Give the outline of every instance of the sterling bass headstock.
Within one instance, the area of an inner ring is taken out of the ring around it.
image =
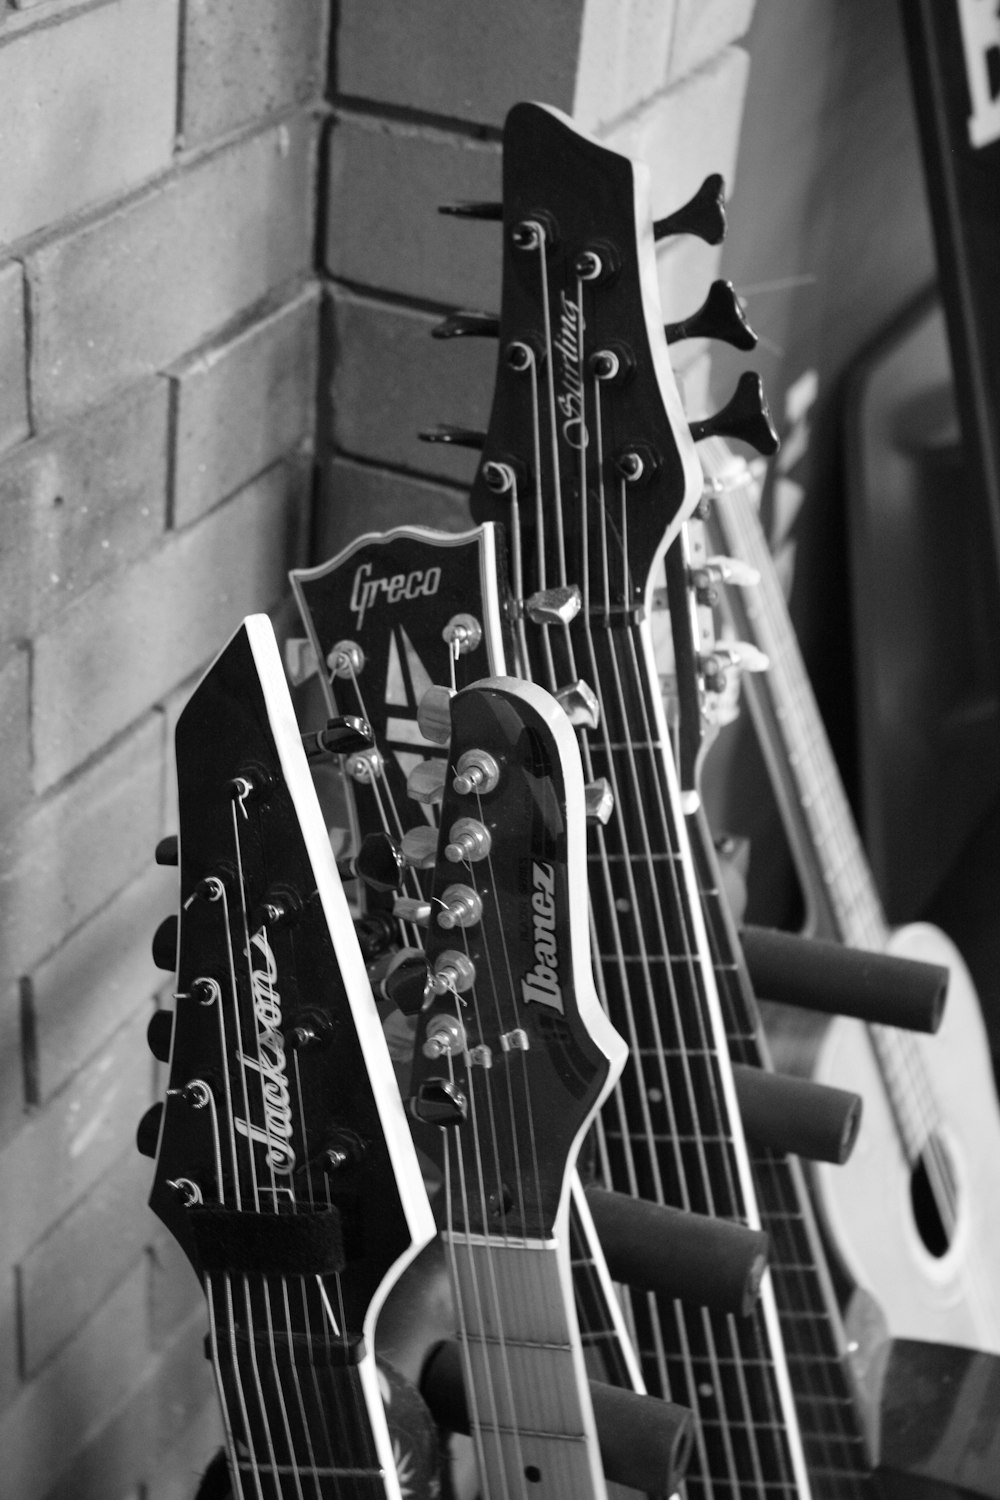
[[[158,961],[178,974],[175,1013],[158,1012],[150,1029],[151,1047],[170,1068],[165,1098],[140,1125],[140,1145],[157,1159],[150,1203],[178,1240],[202,1281],[208,1303],[210,1352],[221,1399],[234,1494],[265,1500],[351,1494],[402,1498],[373,1349],[374,1322],[390,1287],[435,1229],[375,1005],[320,810],[270,624],[265,616],[251,616],[211,666],[178,721],[179,839],[159,857],[179,865],[180,918],[167,918],[153,943]]]

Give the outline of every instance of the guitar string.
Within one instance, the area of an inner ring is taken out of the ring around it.
[[[870,1022],[866,1027],[883,1079],[908,1165],[923,1159],[938,1213],[949,1239],[953,1243],[958,1217],[956,1186],[949,1158],[939,1139],[942,1116],[924,1060],[924,1048],[918,1039],[896,1029]],[[817,818],[825,811],[825,826],[819,838],[820,846],[836,845],[841,866],[852,870],[851,880],[867,899],[867,908],[859,903],[853,933],[849,918],[838,912],[842,926],[841,936],[882,952],[887,947],[888,927],[847,804],[838,797],[839,781],[825,742],[810,734],[803,736],[807,766],[795,772],[804,781],[807,770],[815,792],[800,796],[810,826],[818,833]],[[717,501],[720,516],[734,540],[737,554],[756,564],[761,577],[757,615],[764,628],[769,653],[779,665],[791,700],[791,722],[804,727],[817,720],[818,709],[793,641],[782,646],[781,633],[770,626],[784,614],[784,601],[775,601],[776,580],[770,554],[762,556],[763,539],[757,539],[758,523],[742,510],[754,502],[747,496],[742,507],[733,497],[738,487],[735,483]],[[973,1308],[976,1327],[991,1327],[993,1339],[1000,1342],[1000,1332],[986,1308],[987,1296],[973,1266],[964,1266],[959,1270]],[[906,1121],[916,1115],[919,1123],[916,1133]]]
[[[541,511],[541,485],[538,485],[538,503],[536,511],[540,519],[540,534],[538,550],[540,559],[544,558],[545,554],[544,531],[544,516]],[[546,343],[548,351],[548,363],[550,372],[554,362],[552,356],[553,351],[551,329],[546,325]],[[553,446],[555,450],[554,420],[554,409],[550,406],[550,410],[552,414],[553,434]],[[578,307],[582,308],[582,293],[578,293]],[[581,331],[583,324],[582,310],[578,315]],[[558,479],[554,476],[554,485],[558,491]],[[561,576],[565,578],[565,567],[561,571]],[[721,1392],[721,1381],[717,1381],[718,1388]],[[583,743],[586,748],[586,737],[583,737]],[[543,273],[541,280],[544,284],[545,278]],[[564,633],[568,636],[568,626]],[[581,454],[581,463],[585,457]],[[549,384],[551,391],[551,374]]]

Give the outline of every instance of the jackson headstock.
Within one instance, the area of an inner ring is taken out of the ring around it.
[[[157,1157],[150,1204],[182,1245],[204,1285],[209,1308],[209,1343],[220,1391],[236,1492],[272,1495],[340,1495],[359,1473],[378,1495],[401,1496],[371,1346],[376,1317],[389,1287],[433,1233],[433,1221],[372,995],[315,793],[270,624],[265,616],[249,617],[204,676],[177,725],[180,917],[160,928],[159,949],[176,934],[176,1007],[172,1026],[158,1021],[150,1042],[170,1068],[165,1101],[142,1122],[141,1141]]]

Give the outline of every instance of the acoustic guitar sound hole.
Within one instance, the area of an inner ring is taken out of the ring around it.
[[[955,1180],[951,1165],[940,1141],[936,1138],[922,1154],[911,1176],[910,1188],[911,1204],[915,1223],[925,1248],[933,1257],[940,1258],[948,1251],[951,1242],[948,1224],[954,1222],[955,1208],[957,1197]]]

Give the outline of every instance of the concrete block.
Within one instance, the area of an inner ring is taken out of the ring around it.
[[[339,294],[334,298],[333,321],[334,370],[331,390],[333,435],[338,446],[351,456],[365,457],[389,465],[470,484],[478,461],[475,452],[419,442],[417,432],[444,423],[485,429],[489,418],[497,354],[495,342],[482,340],[432,341],[430,331],[437,319],[431,315],[347,294]]]
[[[668,63],[677,23],[678,0],[589,0],[584,7],[572,111],[573,118],[580,127],[601,136],[609,124],[642,105],[644,101],[662,91],[668,78]]]
[[[32,972],[25,984],[32,1008],[40,1101],[46,1101],[84,1061],[88,1059],[129,1016],[152,1013],[152,999],[162,981],[162,972],[152,962],[150,947],[153,934],[162,919],[177,909],[177,872],[154,865],[150,849],[149,868],[76,932]]]
[[[311,254],[314,168],[315,121],[304,114],[220,150],[109,215],[35,251],[26,261],[32,289],[33,331],[32,387],[40,426],[99,400],[113,389],[175,361],[275,289],[308,271]]]
[[[57,24],[22,33],[0,49],[0,139],[16,144],[0,152],[0,244],[10,244],[89,205],[123,194],[171,165],[176,115],[176,67],[179,0],[117,0],[116,4],[97,7]]]
[[[0,452],[22,440],[29,433],[27,376],[27,352],[25,338],[23,269],[19,263],[11,263],[0,268]]]
[[[466,530],[473,524],[468,511],[468,490],[427,481],[339,458],[328,466],[322,478],[320,508],[315,523],[314,562],[325,561],[360,535],[404,525],[421,525],[451,532]]]
[[[223,1441],[218,1402],[213,1393],[197,1413],[193,1422],[181,1433],[179,1441],[159,1457],[156,1468],[143,1492],[143,1500],[190,1500],[197,1492],[199,1483],[211,1459],[223,1445]]]
[[[205,1310],[205,1299],[203,1289],[191,1263],[174,1237],[160,1224],[150,1240],[150,1260],[149,1338],[151,1347],[155,1349],[167,1346],[177,1335],[177,1331],[198,1309]]]
[[[522,0],[515,6],[499,6],[483,0],[444,6],[432,0],[386,0],[375,7],[364,0],[341,0],[335,46],[336,88],[341,95],[380,101],[433,114],[498,126],[509,108],[520,99],[539,99],[569,112],[572,108],[584,0]]]
[[[85,417],[20,446],[0,464],[0,499],[5,545],[0,556],[0,642],[31,636],[50,627],[54,618],[92,585],[118,571],[148,548],[165,527],[168,459],[168,383],[151,377]]]
[[[189,0],[184,9],[182,134],[185,146],[207,141],[248,122],[322,96],[326,71],[326,6],[323,0],[297,0],[291,7],[286,0]]]
[[[21,1020],[21,985],[15,980],[9,980],[0,985],[0,1151],[25,1122],[27,1108],[25,1086]],[[2,1373],[0,1373],[0,1393],[3,1387]]]
[[[430,128],[344,113],[334,122],[328,151],[326,265],[332,274],[362,286],[395,291],[441,304],[495,310],[499,307],[502,240],[500,225],[489,222],[463,221],[440,215],[438,205],[454,201],[500,199],[500,145]]]
[[[30,792],[29,731],[29,714],[30,664],[28,652],[24,649],[15,648],[0,653],[0,763],[3,767],[3,774],[0,778],[0,829],[22,811]]]
[[[138,1120],[151,1101],[151,1067],[145,1039],[146,1014],[127,1022],[92,1061],[82,1068],[45,1109],[36,1113],[0,1155],[0,1189],[5,1203],[18,1205],[18,1212],[5,1215],[0,1226],[0,1265],[16,1262],[75,1204],[79,1202],[122,1154],[123,1143],[132,1141]]]
[[[155,1232],[156,1221],[147,1204],[153,1165],[126,1141],[127,1151],[75,1206],[23,1257],[19,1267],[24,1374],[30,1379],[145,1258],[145,1248]]]
[[[150,713],[105,755],[57,791],[33,805],[6,833],[4,862],[0,875],[0,971],[7,982],[27,973],[68,934],[95,913],[138,874],[146,870],[161,829],[164,756],[162,714]]]
[[[92,590],[35,642],[33,691],[35,780],[38,790],[48,787],[108,741],[219,650],[247,612],[270,607],[286,591],[286,570],[302,557],[308,513],[307,476],[297,464],[279,464],[196,525],[174,535],[101,590]]]
[[[178,527],[191,523],[312,435],[315,416],[318,321],[318,291],[312,285],[290,302],[243,330],[235,338],[221,342],[172,371],[176,384],[176,423],[173,520]]]
[[[73,1339],[0,1418],[0,1449],[3,1453],[5,1493],[20,1500],[43,1500],[59,1478],[73,1468],[75,1456],[93,1434],[119,1409],[139,1383],[148,1362],[145,1334],[146,1267],[140,1263]]]

